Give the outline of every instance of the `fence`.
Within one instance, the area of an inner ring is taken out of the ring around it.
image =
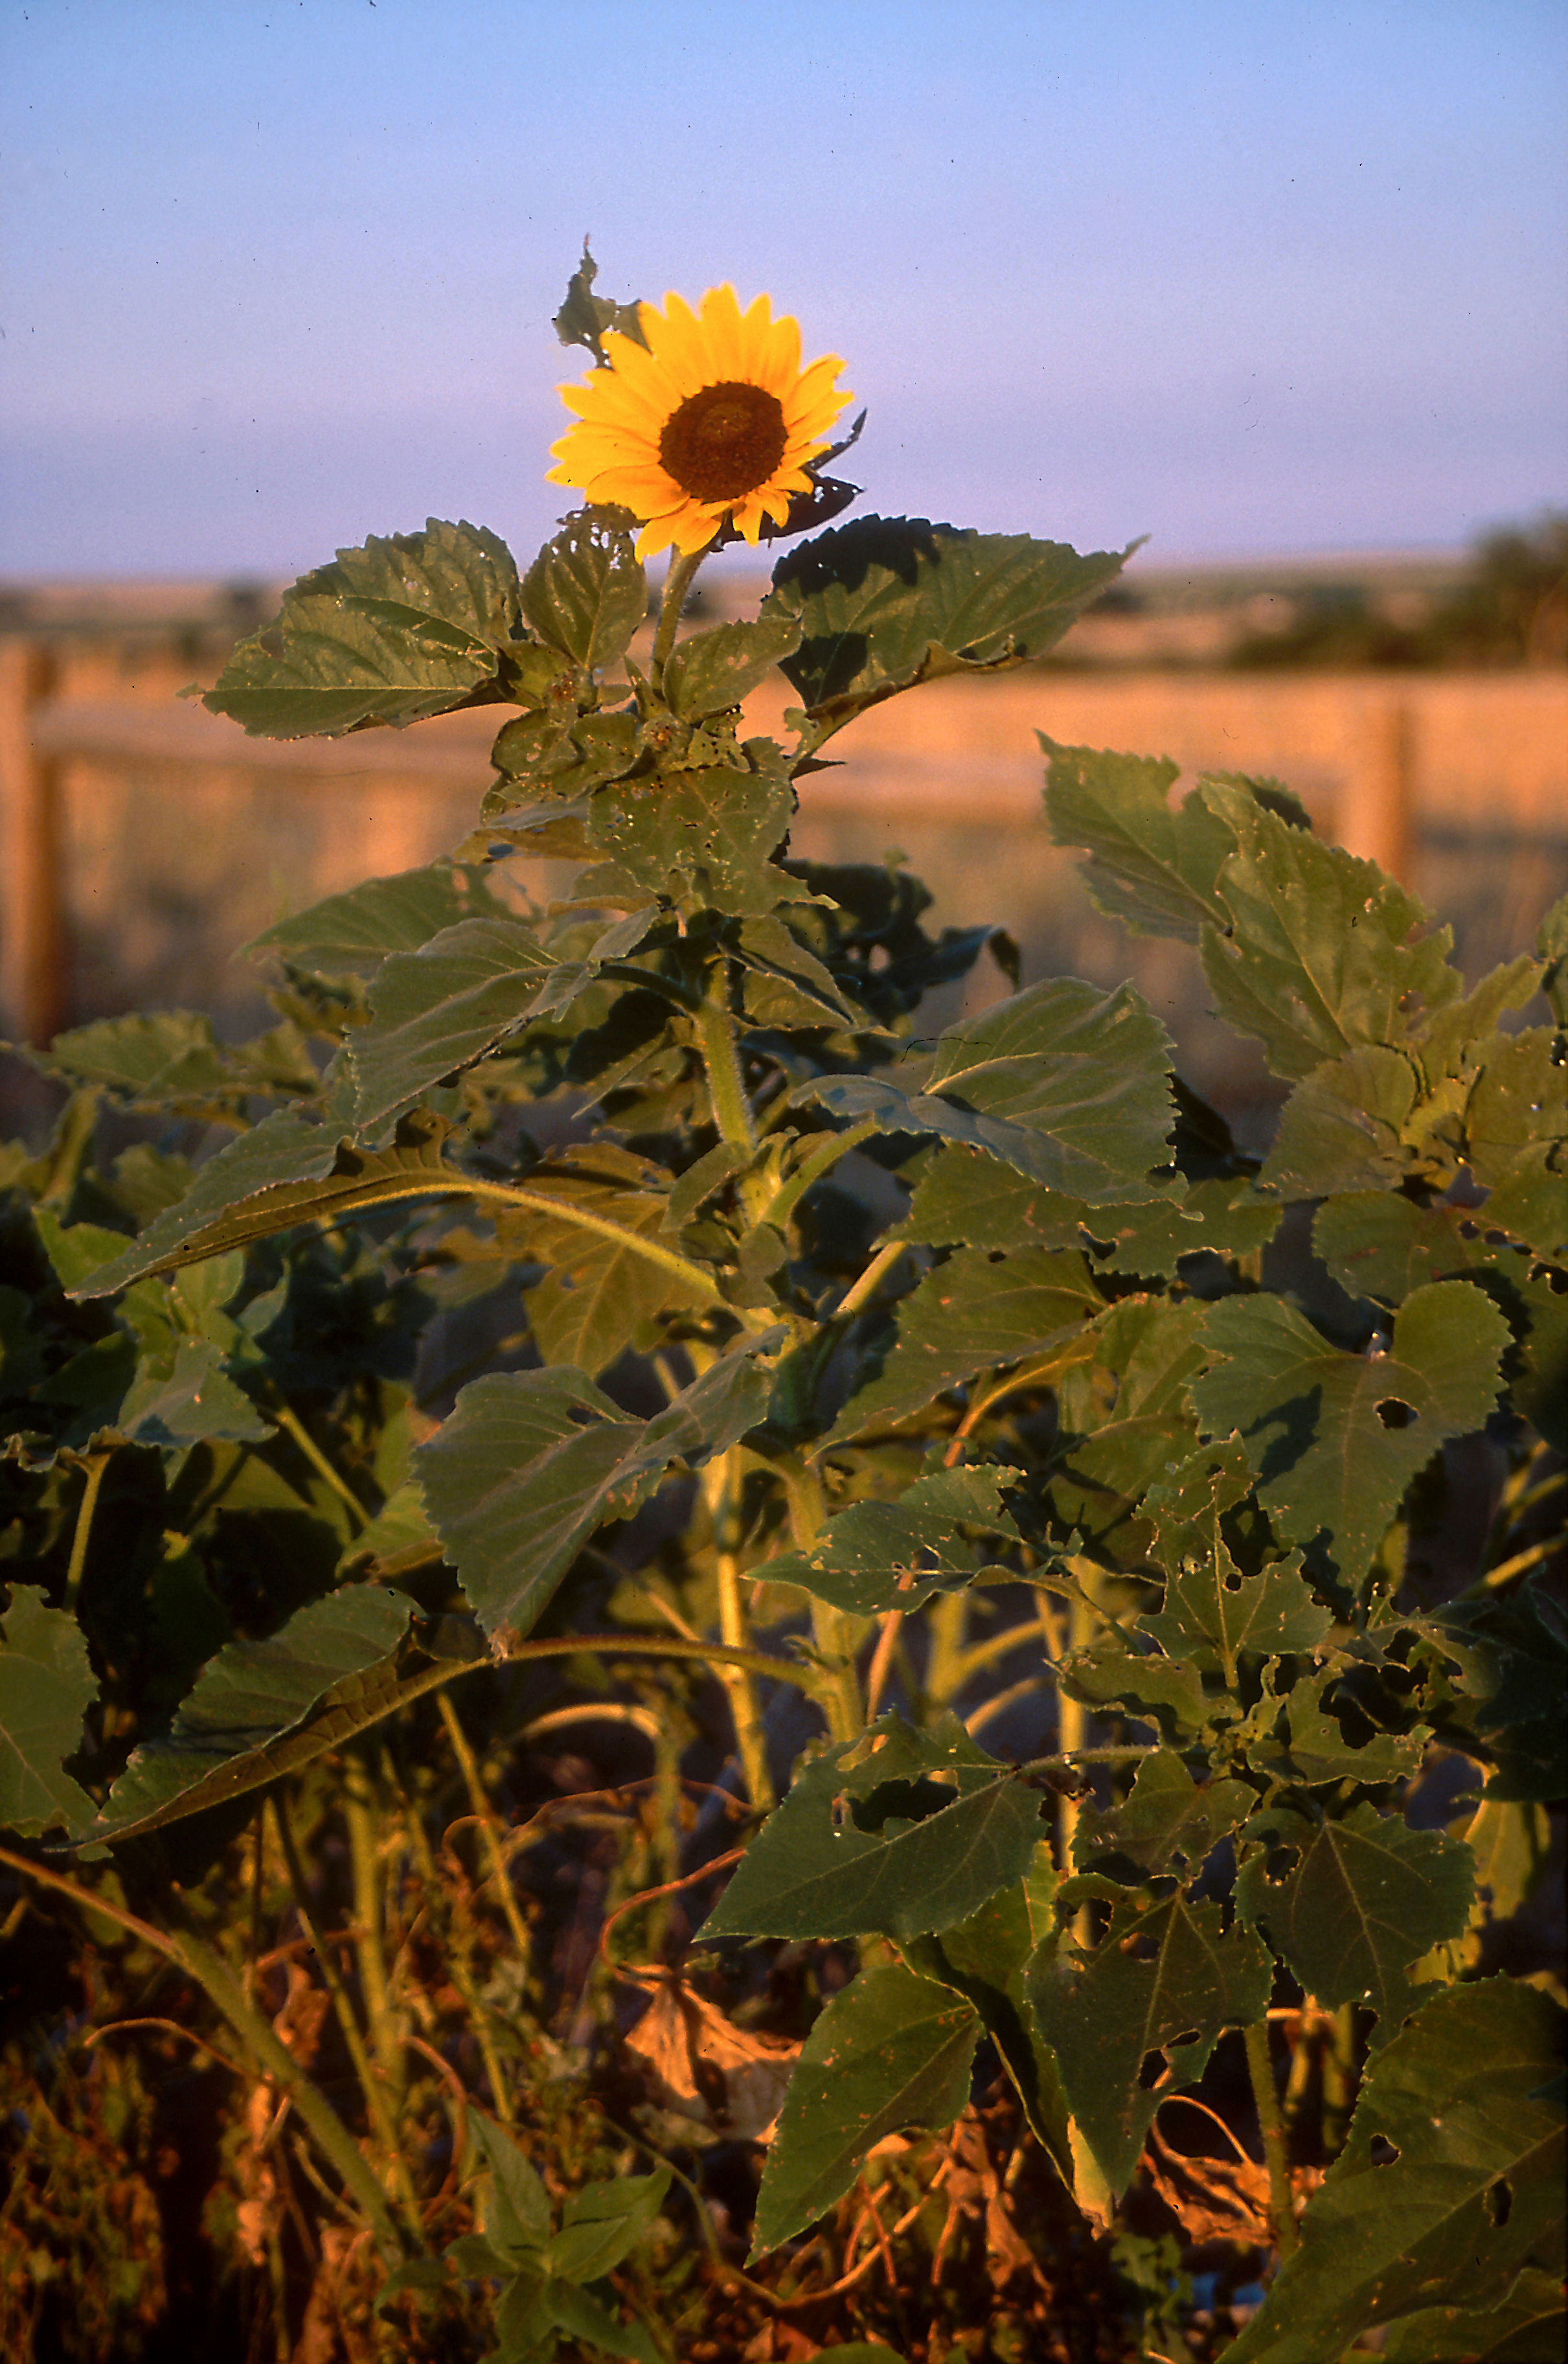
[[[1302,794],[1320,831],[1397,875],[1455,924],[1461,959],[1471,974],[1526,944],[1545,907],[1568,885],[1568,676],[1554,674],[1290,675],[1042,668],[988,681],[941,681],[870,712],[832,745],[842,765],[805,779],[793,850],[817,860],[879,860],[895,841],[936,890],[940,922],[993,919],[1019,939],[1033,975],[1051,966],[1110,982],[1130,971],[1167,1021],[1199,1086],[1207,1084],[1202,979],[1183,946],[1135,945],[1093,913],[1076,884],[1074,857],[1050,844],[1040,815],[1038,729],[1062,742],[1172,754],[1183,766],[1273,774]],[[495,709],[333,742],[252,742],[231,724],[173,698],[171,669],[142,664],[132,678],[64,661],[46,641],[0,641],[0,1021],[16,1039],[42,1042],[62,1025],[128,1006],[195,1005],[237,1026],[261,1016],[254,977],[232,965],[232,949],[288,909],[357,882],[430,861],[469,831],[485,780]],[[789,699],[782,685],[748,707],[751,729],[777,728]],[[1231,1075],[1226,1097],[1245,1103],[1263,1082]],[[530,889],[548,898],[560,875],[537,864]]]

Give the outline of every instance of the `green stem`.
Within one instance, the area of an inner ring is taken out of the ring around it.
[[[1299,2239],[1295,2214],[1284,2135],[1272,2060],[1267,2019],[1248,2025],[1243,2031],[1247,2062],[1262,2134],[1270,2192],[1270,2214],[1282,2267],[1296,2250]]]
[[[329,2162],[372,2228],[384,2258],[394,2267],[403,2261],[406,2248],[372,2169],[347,2128],[263,2017],[251,2007],[239,1982],[217,1951],[187,1923],[176,1935],[164,1934],[96,1892],[1,1847],[0,1862],[67,1896],[82,1910],[113,1920],[187,1974],[202,1990],[249,2050],[261,2072],[286,2094],[321,2154]]]
[[[357,1531],[361,1531],[370,1524],[370,1514],[324,1454],[295,1413],[286,1405],[269,1415],[277,1426],[286,1433],[320,1476],[332,1492],[343,1502],[353,1517]]]
[[[112,1455],[111,1450],[82,1455],[80,1464],[83,1470],[84,1483],[72,1535],[63,1604],[69,1613],[75,1615],[90,1536],[104,1473]]]
[[[388,2088],[394,2116],[401,2111],[405,2080],[405,2050],[401,2015],[392,2007],[383,1930],[383,1898],[379,1875],[378,1802],[364,1757],[356,1747],[345,1752],[346,1778],[342,1803],[349,1839],[360,1976],[372,2046],[379,2071]]]
[[[864,1703],[854,1659],[862,1622],[814,1596],[811,1600],[813,1637],[828,1685],[820,1698],[833,1740],[848,1743],[859,1738],[865,1726]],[[828,1504],[820,1478],[800,1455],[793,1455],[773,1464],[785,1486],[793,1540],[797,1549],[807,1550],[828,1519]]]
[[[833,1319],[841,1320],[861,1310],[871,1298],[885,1274],[906,1252],[909,1243],[903,1241],[893,1241],[884,1244],[871,1260],[834,1310]]]
[[[879,1120],[867,1119],[843,1132],[828,1135],[778,1188],[762,1210],[763,1218],[781,1232],[802,1198],[836,1163],[879,1130]]]
[[[368,2056],[350,2002],[332,1956],[310,1906],[308,1887],[280,1788],[271,1793],[274,1815],[300,1924],[313,1949],[365,2101],[368,2116],[390,2166],[412,2228],[422,2237],[417,2199],[383,2086]]]
[[[741,1598],[740,1571],[741,1451],[733,1447],[709,1463],[703,1475],[713,1527],[720,1633],[726,1646],[739,1650],[745,1646],[749,1628]],[[751,1802],[760,1809],[770,1809],[777,1801],[768,1768],[764,1726],[753,1676],[743,1667],[726,1667],[720,1671],[729,1697],[738,1752]]]
[[[1342,2147],[1354,2102],[1357,2058],[1356,2033],[1353,2002],[1338,2007],[1329,2017],[1323,2046],[1321,2065],[1322,2098],[1322,2144],[1325,2155],[1332,2160]]]
[[[711,968],[697,1023],[708,1080],[713,1118],[723,1140],[751,1159],[757,1154],[757,1138],[751,1106],[744,1086],[728,997],[728,960],[721,953]]]
[[[654,692],[662,697],[665,666],[673,648],[682,611],[692,583],[710,547],[711,543],[694,552],[673,553],[662,597],[661,611],[651,658],[650,679]]]

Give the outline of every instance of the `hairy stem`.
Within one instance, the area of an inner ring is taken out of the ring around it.
[[[1270,2214],[1282,2265],[1296,2251],[1298,2240],[1284,2129],[1271,2053],[1267,2019],[1248,2025],[1243,2032],[1248,2067],[1261,2128],[1270,2191]]]
[[[742,1458],[740,1447],[733,1447],[709,1463],[702,1475],[713,1527],[720,1633],[725,1645],[739,1650],[748,1643],[749,1629],[741,1596],[739,1555],[741,1534],[740,1489]],[[728,1665],[719,1669],[729,1697],[737,1749],[751,1804],[769,1810],[777,1801],[768,1767],[764,1727],[755,1681],[748,1667]]]
[[[828,1135],[778,1188],[762,1210],[762,1217],[781,1231],[802,1198],[835,1164],[879,1130],[879,1120],[867,1119],[843,1132]]]
[[[662,695],[666,663],[673,648],[684,603],[694,579],[711,544],[692,553],[672,553],[662,598],[660,616],[651,659],[651,682],[655,692]]]
[[[728,964],[721,953],[709,971],[707,988],[698,1017],[698,1027],[708,1081],[713,1117],[722,1139],[750,1159],[757,1154],[757,1137],[749,1098],[744,1087],[728,998]]]

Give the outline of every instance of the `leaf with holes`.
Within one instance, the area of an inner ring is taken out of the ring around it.
[[[756,621],[729,623],[692,635],[678,642],[666,663],[662,686],[664,696],[678,717],[695,721],[739,705],[777,667],[795,652],[802,638],[800,618],[765,610]]]
[[[521,584],[521,611],[539,636],[589,672],[612,664],[620,657],[646,614],[648,594],[645,574],[634,553],[631,535],[610,522],[606,511],[590,507],[573,516],[531,563]]]
[[[772,742],[751,742],[747,752],[757,756],[754,769],[722,764],[669,771],[646,778],[621,781],[601,790],[593,799],[586,826],[590,845],[606,860],[580,878],[574,890],[581,900],[603,899],[627,909],[655,896],[693,908],[716,907],[734,915],[762,915],[800,891],[771,861],[788,830],[794,794]]]
[[[972,2062],[983,2024],[973,2006],[952,1989],[898,1966],[864,1969],[828,2002],[806,2037],[764,2159],[751,2257],[776,2247],[821,2216],[850,2189],[871,2149],[884,2136],[909,2129],[941,2131],[952,2124],[969,2099]]]
[[[1469,1847],[1435,1832],[1412,1830],[1399,1816],[1383,1815],[1364,1801],[1342,1816],[1315,1824],[1287,1807],[1271,1808],[1251,1823],[1245,1835],[1262,1845],[1240,1868],[1236,1885],[1237,1914],[1250,1927],[1262,1929],[1303,1986],[1328,2010],[1353,2002],[1378,2013],[1377,2042],[1386,2042],[1418,1997],[1406,1974],[1427,1950],[1463,1932],[1473,1895],[1474,1862]]]
[[[771,1582],[795,1584],[853,1614],[864,1616],[918,1609],[933,1593],[961,1590],[986,1571],[977,1564],[977,1546],[965,1529],[1018,1540],[1018,1529],[1001,1503],[1002,1488],[1022,1474],[1009,1468],[968,1467],[940,1471],[917,1479],[895,1499],[857,1502],[834,1515],[808,1548],[780,1555],[757,1571]]]
[[[1227,2364],[1317,2364],[1341,2354],[1358,2335],[1408,2322],[1429,2310],[1491,2309],[1507,2305],[1522,2269],[1541,2257],[1555,2267],[1562,2253],[1563,2110],[1540,2091],[1560,2067],[1564,2014],[1552,1999],[1522,1982],[1498,1978],[1457,1986],[1430,2001],[1371,2062],[1342,2151],[1302,2215],[1299,2249],[1280,2269],[1259,2310],[1226,2353]],[[1388,2350],[1422,2359],[1489,2351],[1440,2345],[1397,2348]],[[1527,2344],[1512,2352],[1519,2364],[1556,2352]]]
[[[1253,1934],[1238,1929],[1223,1935],[1218,1901],[1192,1902],[1180,1894],[1161,1899],[1117,1898],[1105,1933],[1091,1952],[1060,1940],[1043,1946],[1029,1972],[1029,1991],[1041,2033],[1053,2050],[1074,2123],[1107,2184],[1118,2192],[1128,2184],[1162,2098],[1200,2078],[1222,2031],[1259,2021],[1268,2004],[1273,1971],[1271,1957]]]
[[[1079,1870],[1117,1859],[1131,1867],[1143,1879],[1151,1879],[1179,1861],[1195,1874],[1218,1841],[1236,1830],[1257,1806],[1257,1792],[1245,1782],[1229,1778],[1196,1783],[1178,1755],[1164,1749],[1140,1762],[1128,1797],[1106,1810],[1087,1801],[1081,1807],[1073,1835],[1073,1860]]]
[[[917,1732],[896,1716],[881,1718],[856,1748],[857,1763],[845,1767],[842,1743],[800,1768],[784,1802],[753,1839],[721,1902],[703,1926],[702,1940],[738,1936],[828,1937],[878,1933],[897,1940],[940,1931],[967,1918],[1000,1888],[1023,1876],[1039,1835],[1039,1798],[975,1745],[950,1712],[928,1731]]]
[[[1240,1432],[1258,1478],[1257,1496],[1284,1536],[1309,1547],[1320,1538],[1345,1584],[1362,1578],[1410,1480],[1446,1440],[1481,1429],[1497,1400],[1500,1356],[1509,1342],[1507,1323],[1481,1291],[1462,1282],[1442,1282],[1414,1290],[1396,1318],[1391,1349],[1371,1357],[1336,1349],[1284,1299],[1261,1294],[1228,1299],[1209,1307],[1203,1334],[1216,1366],[1193,1383],[1192,1397],[1200,1420],[1212,1434]]]

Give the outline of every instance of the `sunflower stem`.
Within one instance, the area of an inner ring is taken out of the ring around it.
[[[659,619],[651,661],[651,685],[656,694],[662,696],[665,665],[672,650],[684,602],[696,572],[711,546],[711,542],[695,552],[673,554],[663,590]]]

